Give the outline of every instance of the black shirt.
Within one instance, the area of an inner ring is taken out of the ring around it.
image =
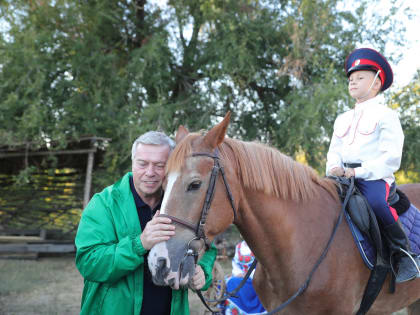
[[[170,315],[171,305],[172,291],[170,287],[166,286],[157,286],[153,283],[151,274],[149,270],[147,261],[148,253],[144,256],[144,262],[143,299],[141,311],[141,315]],[[142,231],[144,230],[147,223],[152,219],[152,215],[161,207],[161,200],[159,203],[153,210],[143,201],[136,191],[134,185],[132,176],[130,179],[130,186],[134,199]]]

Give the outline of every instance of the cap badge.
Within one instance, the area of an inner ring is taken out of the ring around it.
[[[357,59],[355,62],[355,66],[359,65],[360,63],[360,59]]]

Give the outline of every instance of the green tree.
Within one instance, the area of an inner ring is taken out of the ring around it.
[[[369,27],[365,6],[373,1],[355,1],[356,10],[343,10],[343,0],[265,0],[170,0],[162,8],[152,1],[140,0],[76,0],[10,0],[0,2],[0,10],[6,26],[0,33],[0,144],[26,143],[33,149],[49,140],[65,145],[67,141],[89,135],[112,138],[102,172],[94,177],[101,180],[100,185],[106,185],[130,168],[130,144],[141,133],[150,129],[160,129],[172,135],[181,123],[193,130],[207,128],[230,110],[234,113],[229,134],[247,140],[259,140],[270,143],[290,155],[303,152],[311,165],[322,171],[334,117],[349,106],[343,64],[345,57],[360,41],[371,38],[371,44],[382,50],[385,44],[384,38],[375,35],[377,25],[386,20],[381,32],[401,34],[392,12],[389,16],[374,18],[376,27]]]
[[[420,179],[420,158],[419,154],[420,150],[420,72],[419,70],[413,80],[406,86],[394,94],[390,100],[390,105],[399,111],[401,124],[405,135],[403,152],[403,156],[401,168],[408,177],[412,177],[414,181]]]

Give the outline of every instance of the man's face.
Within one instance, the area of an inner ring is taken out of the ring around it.
[[[354,71],[349,77],[348,82],[348,87],[350,96],[359,102],[372,97],[376,95],[380,88],[380,80],[381,79],[377,78],[375,83],[372,87],[371,91],[369,91],[369,87],[370,87],[375,77],[375,73],[371,71],[365,70]]]
[[[170,151],[169,145],[154,145],[138,144],[134,158],[132,162],[132,169],[134,185],[137,191],[142,198],[148,197],[160,192],[165,173],[165,167]]]

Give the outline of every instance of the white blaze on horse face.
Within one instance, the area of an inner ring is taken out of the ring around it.
[[[179,173],[177,172],[171,172],[168,176],[168,182],[164,195],[164,199],[163,199],[160,211],[160,214],[164,214],[166,210],[166,208],[169,198],[171,194],[172,189],[176,181],[179,176]]]

